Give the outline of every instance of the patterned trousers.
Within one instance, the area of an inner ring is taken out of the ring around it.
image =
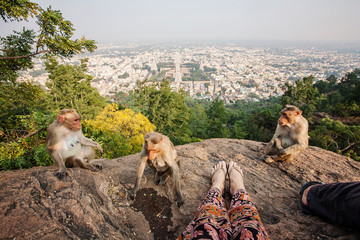
[[[244,190],[239,190],[233,195],[229,210],[226,209],[224,200],[219,189],[215,188],[210,189],[210,190],[200,206],[194,218],[187,227],[185,231],[177,238],[178,240],[185,239],[244,239],[248,240],[257,239],[270,239],[261,221],[257,210],[248,193]]]

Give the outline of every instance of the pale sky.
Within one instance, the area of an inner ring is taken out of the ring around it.
[[[44,8],[50,5],[55,9],[60,10],[65,18],[73,23],[77,37],[85,36],[100,43],[131,41],[146,41],[153,40],[158,41],[177,40],[181,41],[224,40],[265,41],[284,41],[331,42],[338,43],[343,42],[360,43],[360,0],[180,0],[176,1],[170,0],[46,0],[36,0]],[[19,28],[14,24],[4,23],[0,18],[0,36],[10,33],[12,29]]]

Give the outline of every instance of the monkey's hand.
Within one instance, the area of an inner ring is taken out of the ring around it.
[[[103,150],[100,144],[97,144],[96,148],[98,148],[96,149],[100,152],[101,156],[103,154]]]
[[[61,180],[62,179],[66,176],[68,176],[68,173],[66,169],[61,171],[60,170],[55,174],[58,178],[59,179]]]
[[[103,169],[103,166],[101,164],[95,163],[93,164],[92,164],[96,169],[101,170]]]
[[[279,150],[279,154],[282,155],[286,154],[285,153],[285,150],[281,147]]]

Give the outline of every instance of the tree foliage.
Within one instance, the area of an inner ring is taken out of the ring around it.
[[[228,119],[227,117],[226,110],[223,100],[219,100],[219,98],[216,98],[210,105],[210,106],[207,112],[208,121],[208,134],[210,138],[224,138],[229,137],[229,131],[227,127],[226,127]]]
[[[6,170],[28,168],[35,166],[48,166],[53,164],[53,162],[46,150],[46,127],[53,121],[55,114],[47,114],[42,111],[37,112],[35,111],[28,115],[19,116],[17,128],[7,129],[1,134],[0,151],[0,170]],[[27,129],[25,130],[18,130],[20,129]]]
[[[32,61],[33,57],[42,54],[57,56],[69,57],[87,50],[91,52],[96,49],[95,41],[84,38],[78,39],[71,39],[75,30],[72,25],[72,23],[64,18],[59,10],[52,10],[50,6],[45,10],[41,8],[38,4],[25,0],[9,1],[1,0],[0,15],[5,22],[12,21],[22,21],[26,20],[30,17],[35,17],[38,28],[37,30],[23,28],[22,32],[18,32],[14,31],[12,35],[0,37],[0,67],[2,70],[0,76],[0,81],[15,81],[17,76],[16,72],[32,67]]]
[[[86,50],[91,51],[96,50],[95,41],[83,39],[72,39],[74,29],[70,21],[64,19],[60,11],[51,9],[50,7],[44,10],[39,5],[28,0],[20,0],[12,1],[0,0],[0,15],[5,23],[13,21],[21,22],[33,17],[37,19],[37,30],[23,28],[23,32],[16,32],[7,36],[0,36],[0,110],[0,122],[3,128],[7,128],[10,124],[14,129],[17,125],[16,117],[30,115],[32,111],[46,111],[51,106],[53,106],[52,102],[47,101],[47,94],[42,91],[39,87],[29,83],[19,83],[15,81],[18,76],[18,72],[32,67],[34,57],[40,54],[45,54],[45,56],[60,56],[69,57]],[[85,85],[90,81],[85,81],[81,85]],[[85,89],[88,89],[86,85]]]
[[[106,105],[106,101],[98,92],[91,84],[92,76],[85,73],[86,69],[86,59],[82,60],[80,66],[64,64],[59,64],[56,60],[52,59],[46,64],[46,68],[50,74],[47,86],[50,90],[51,101],[54,102],[54,108],[57,109],[69,108],[76,109],[83,118],[87,119],[94,118],[104,107]]]
[[[189,108],[187,106],[185,101],[186,93],[182,90],[176,91],[171,89],[170,82],[164,79],[162,82],[150,83],[147,81],[137,82],[137,87],[134,91],[133,98],[134,104],[156,127],[158,131],[170,137],[174,144],[183,144],[191,141],[191,133],[188,125],[190,114]]]
[[[340,93],[340,94],[344,96],[344,100],[349,104],[356,103],[360,103],[360,68],[358,68],[351,72],[346,74],[346,76],[342,78],[338,88]]]
[[[86,131],[96,138],[96,140],[102,143],[105,158],[114,158],[139,152],[141,150],[144,139],[144,135],[155,130],[155,126],[144,116],[140,113],[134,113],[131,109],[119,110],[118,104],[112,103],[104,108],[102,112],[93,120],[87,120],[84,124]]]
[[[28,0],[22,0],[12,1],[4,0],[0,0],[0,15],[4,21],[4,22],[13,21],[21,21],[26,20],[30,17],[31,17],[35,16],[40,9],[39,5]]]
[[[208,138],[208,132],[207,134],[208,128],[208,121],[205,108],[200,104],[196,102],[193,103],[195,104],[191,104],[190,109],[189,129],[192,133],[192,136],[196,138],[204,139]],[[190,104],[189,102],[188,105]]]
[[[316,108],[316,104],[318,95],[318,89],[313,86],[314,76],[308,76],[310,77],[305,77],[301,80],[299,79],[293,84],[286,83],[283,87],[284,94],[281,99],[283,105],[288,104],[294,105],[298,107],[303,110],[303,115],[307,117],[313,113]]]
[[[345,155],[359,161],[360,159],[359,152],[360,154],[360,126],[358,125],[349,126],[344,124],[339,121],[334,121],[328,118],[323,118],[317,127],[309,133],[311,142],[313,145]]]
[[[20,116],[25,116],[29,115],[34,112],[38,111],[42,111],[46,112],[48,110],[47,99],[47,95],[40,87],[29,82],[17,83],[7,82],[9,83],[0,83],[1,88],[0,89],[0,130],[4,131],[4,129],[17,129],[20,124],[19,121]]]
[[[317,107],[319,111],[323,111],[338,116],[360,116],[360,69],[356,69],[351,72],[346,74],[339,82],[334,76],[330,76],[326,81],[320,81],[313,85],[323,94],[318,102],[318,106]]]

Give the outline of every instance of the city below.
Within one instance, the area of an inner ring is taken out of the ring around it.
[[[120,92],[128,93],[135,88],[137,80],[159,81],[165,78],[169,79],[174,89],[184,89],[192,98],[211,100],[218,96],[227,103],[233,103],[242,99],[252,101],[273,96],[279,96],[283,94],[282,86],[287,82],[292,83],[299,79],[312,75],[316,81],[325,79],[331,75],[335,75],[339,79],[360,66],[360,53],[359,48],[350,49],[311,47],[245,47],[235,44],[171,46],[157,45],[142,45],[134,44],[100,44],[94,53],[77,55],[65,62],[71,64],[79,64],[81,58],[89,58],[87,74],[93,76],[92,85],[98,90],[100,94],[111,99]],[[36,59],[34,68],[20,74],[19,81],[32,81],[45,87],[48,76],[44,63],[41,59]]]

